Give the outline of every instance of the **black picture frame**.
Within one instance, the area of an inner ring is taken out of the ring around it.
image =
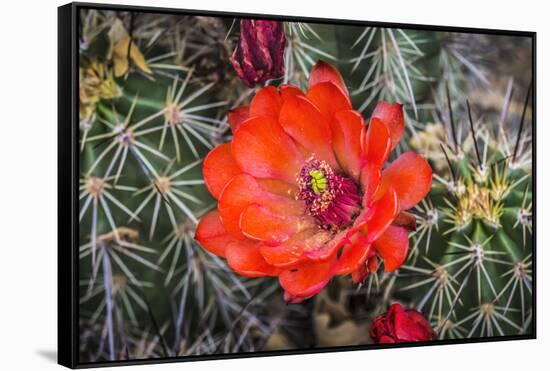
[[[83,368],[107,366],[133,365],[256,357],[376,349],[474,343],[536,339],[537,320],[536,303],[537,264],[536,255],[536,216],[537,210],[536,176],[536,107],[537,103],[536,32],[475,28],[452,27],[415,24],[366,21],[243,13],[104,4],[74,2],[58,7],[58,320],[58,363],[69,368]],[[532,334],[480,338],[397,344],[346,346],[325,348],[295,349],[275,351],[259,351],[251,353],[218,354],[210,355],[84,363],[79,362],[78,355],[78,224],[79,134],[78,124],[79,118],[78,108],[79,84],[79,39],[78,35],[79,23],[78,13],[82,9],[97,9],[119,11],[129,11],[171,14],[252,18],[287,21],[299,21],[348,25],[376,26],[420,30],[486,34],[529,37],[532,41],[532,69],[533,73],[532,92],[532,128],[533,138],[532,143],[533,171],[532,175],[533,199],[533,294],[532,298],[533,318]]]

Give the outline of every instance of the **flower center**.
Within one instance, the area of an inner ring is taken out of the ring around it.
[[[348,227],[353,221],[360,211],[361,196],[358,188],[354,181],[344,176],[335,173],[331,167],[324,161],[319,161],[312,157],[304,165],[300,171],[297,180],[299,189],[297,193],[296,198],[305,202],[309,214],[314,217],[320,227],[327,230],[335,231],[342,228]]]

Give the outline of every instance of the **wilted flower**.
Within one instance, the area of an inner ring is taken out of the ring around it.
[[[107,100],[118,98],[122,95],[121,89],[116,83],[112,71],[108,69],[105,65],[100,63],[93,59],[87,67],[81,67],[79,70],[79,96],[80,102],[79,106],[80,118],[83,120],[88,119],[94,115],[97,103],[102,99]]]
[[[423,341],[436,340],[436,335],[429,323],[421,313],[413,309],[409,309],[405,310],[400,304],[392,304],[389,310],[385,313],[377,317],[372,323],[370,331],[370,336],[376,344],[390,343]]]
[[[286,41],[283,23],[278,21],[258,20],[246,20],[244,19],[240,21],[240,37],[238,45],[231,58],[232,65],[241,79],[247,86],[252,87],[259,83],[267,82],[267,80],[281,77],[284,73],[284,52]]]
[[[120,19],[116,19],[113,24],[109,32],[109,36],[111,44],[110,56],[113,62],[115,76],[118,77],[125,75],[128,71],[130,66],[130,60],[139,70],[150,75],[152,72],[145,59],[145,58],[124,27]]]
[[[197,227],[196,238],[209,252],[225,258],[233,270],[246,277],[278,276],[288,302],[297,302],[318,293],[334,275],[346,275],[361,270],[369,258],[381,255],[386,271],[394,270],[404,263],[408,248],[408,231],[414,227],[414,217],[404,212],[423,199],[431,187],[433,170],[421,156],[408,151],[382,170],[392,148],[396,146],[404,130],[404,119],[401,105],[382,102],[376,107],[367,130],[362,115],[353,109],[341,75],[333,66],[320,61],[312,69],[307,93],[292,85],[283,85],[278,89],[271,86],[260,89],[248,107],[240,107],[227,114],[234,134],[232,142],[215,147],[204,160],[203,174],[208,189],[218,201],[218,209],[205,215]]]

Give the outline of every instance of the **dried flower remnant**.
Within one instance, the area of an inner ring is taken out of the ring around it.
[[[103,64],[93,60],[85,67],[81,67],[79,71],[79,100],[80,98],[79,111],[81,120],[93,120],[96,110],[96,106],[100,100],[109,100],[117,98],[122,95],[122,91],[114,79],[113,73]]]
[[[140,71],[149,74],[153,73],[148,65],[142,53],[134,42],[120,19],[116,19],[113,23],[109,32],[109,36],[111,43],[110,55],[114,65],[114,72],[116,77],[124,76],[129,70],[131,61]]]

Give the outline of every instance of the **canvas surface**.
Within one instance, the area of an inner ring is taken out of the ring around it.
[[[332,348],[337,347],[527,336],[533,333],[532,142],[532,37],[384,26],[125,11],[82,8],[79,12],[79,68],[80,164],[78,345],[80,363]]]

